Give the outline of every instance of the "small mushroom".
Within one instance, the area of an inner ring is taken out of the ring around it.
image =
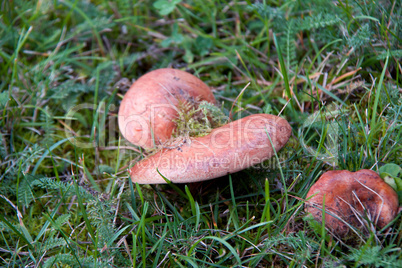
[[[189,73],[175,69],[165,68],[152,71],[142,76],[133,84],[125,95],[120,106],[118,120],[120,131],[125,138],[132,143],[147,149],[153,148],[156,145],[162,144],[170,138],[176,126],[173,120],[177,117],[177,105],[181,102],[195,102],[206,101],[215,104],[216,100],[210,88],[198,78]]]
[[[220,177],[244,169],[262,162],[273,156],[275,151],[279,151],[287,142],[291,133],[291,128],[288,122],[284,119],[277,116],[266,114],[255,114],[238,120],[212,130],[207,136],[192,138],[174,148],[166,148],[147,158],[138,162],[130,171],[132,181],[142,184],[157,184],[166,183],[161,174],[174,183],[184,183],[202,181]]]
[[[345,170],[333,171],[329,171],[323,174],[315,184],[311,188],[307,194],[306,211],[312,214],[316,221],[322,222],[323,201],[325,195],[325,225],[336,234],[341,237],[345,237],[351,233],[350,226],[363,231],[370,227],[367,226],[367,219],[379,228],[383,228],[388,224],[396,217],[398,210],[398,197],[395,191],[386,183],[381,178],[377,173],[371,170],[364,169],[356,172],[350,172]]]

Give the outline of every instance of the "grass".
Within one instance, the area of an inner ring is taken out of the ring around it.
[[[402,167],[402,30],[402,7],[400,1],[329,1],[228,1],[186,1],[148,0],[28,1],[0,1],[0,203],[0,266],[15,267],[229,267],[339,267],[402,267],[402,223],[400,214],[387,229],[360,235],[358,239],[344,241],[330,235],[325,228],[308,217],[303,208],[307,191],[324,171],[336,169],[358,170],[365,168],[376,170],[390,162]],[[194,73],[211,87],[225,114],[235,119],[255,113],[279,114],[290,122],[294,132],[288,144],[271,159],[260,165],[216,180],[185,185],[133,185],[126,169],[142,156],[141,149],[128,144],[119,134],[117,120],[119,103],[133,80],[152,69],[173,67]]]

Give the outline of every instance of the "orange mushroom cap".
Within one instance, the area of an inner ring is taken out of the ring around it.
[[[365,217],[369,218],[377,227],[382,228],[388,224],[396,217],[398,210],[398,197],[395,191],[386,183],[381,178],[377,173],[371,170],[364,169],[356,172],[350,172],[345,170],[333,171],[329,171],[323,174],[316,183],[312,186],[307,195],[306,211],[311,213],[316,220],[321,222],[324,196],[325,195],[325,225],[336,234],[342,237],[346,236],[350,231],[349,225],[364,231]]]
[[[291,127],[287,121],[280,117],[268,114],[255,114],[232,122],[211,131],[211,133],[205,136],[192,138],[176,148],[170,149],[162,149],[155,154],[137,163],[129,171],[133,182],[143,184],[156,184],[167,183],[158,172],[174,183],[185,183],[203,181],[227,175],[260,163],[270,158],[286,144],[292,132]]]
[[[207,101],[214,104],[216,103],[215,97],[209,87],[198,78],[191,74],[177,69],[164,68],[152,71],[142,76],[133,84],[125,95],[120,105],[118,120],[120,130],[123,136],[130,142],[144,148],[152,148],[156,145],[162,144],[170,138],[176,126],[173,120],[177,117],[178,113],[176,107],[180,101]]]

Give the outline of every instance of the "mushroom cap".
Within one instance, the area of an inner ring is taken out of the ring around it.
[[[215,97],[209,87],[198,78],[191,74],[180,70],[168,68],[163,68],[152,71],[142,76],[133,84],[125,95],[120,105],[118,118],[118,122],[121,133],[127,140],[136,145],[146,148],[153,148],[155,140],[155,145],[162,144],[171,137],[172,133],[176,126],[173,120],[178,114],[176,106],[182,101],[193,102],[205,100],[214,104],[216,103]]]
[[[203,181],[219,177],[239,171],[262,162],[268,159],[274,155],[274,150],[279,151],[287,142],[291,134],[292,130],[288,122],[284,119],[277,116],[266,114],[255,114],[235,121],[218,128],[212,130],[208,135],[191,139],[173,149],[163,149],[155,154],[145,159],[140,161],[133,167],[129,171],[133,182],[144,184],[159,184],[166,183],[164,179],[158,174],[158,171],[166,178],[175,183],[185,183]]]
[[[395,218],[398,210],[398,197],[395,191],[375,172],[371,170],[364,169],[356,172],[352,172],[344,170],[333,171],[329,171],[323,174],[315,184],[311,188],[307,194],[306,211],[311,213],[316,220],[322,222],[322,211],[324,195],[325,195],[325,221],[328,228],[341,237],[345,237],[350,231],[348,224],[358,229],[364,229],[362,217],[368,217],[378,228],[383,228]],[[355,213],[363,216],[358,218]]]

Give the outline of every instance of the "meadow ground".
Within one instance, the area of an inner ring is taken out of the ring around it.
[[[324,171],[371,169],[377,172],[384,166],[393,167],[392,183],[401,198],[402,134],[402,2],[397,0],[318,0],[268,0],[264,1],[196,0],[119,1],[96,0],[40,0],[36,1],[0,0],[0,237],[0,266],[17,267],[198,267],[402,267],[402,223],[400,214],[389,226],[380,230],[369,229],[342,239],[331,234],[325,226],[311,219],[304,210],[305,197],[311,187]],[[232,108],[233,119],[257,113],[280,115],[291,124],[292,134],[287,145],[272,158],[257,166],[214,180],[194,184],[138,185],[131,182],[127,171],[144,153],[123,139],[118,131],[117,115],[120,102],[134,80],[152,70],[166,67],[178,68],[194,74],[211,87],[223,113],[228,115]]]

